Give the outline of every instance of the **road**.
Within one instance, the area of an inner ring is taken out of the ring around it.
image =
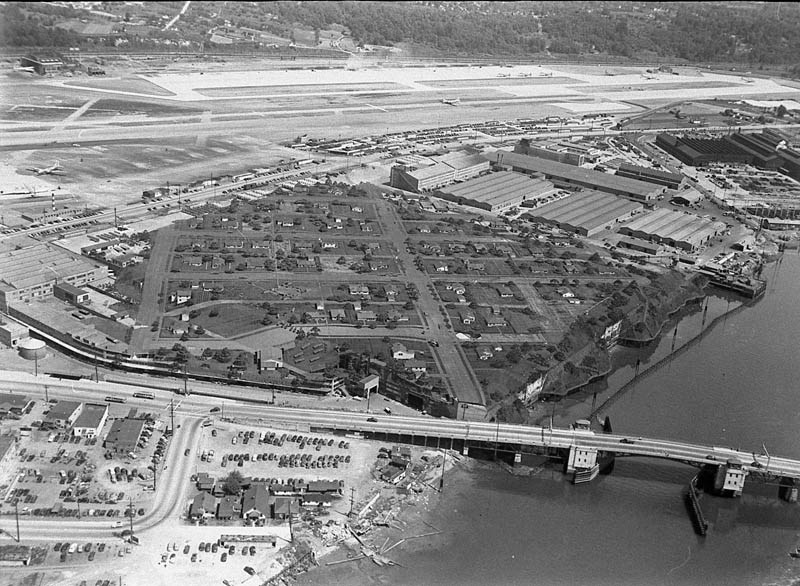
[[[147,515],[135,521],[134,526],[140,532],[155,531],[164,520],[179,514],[185,504],[191,465],[194,459],[182,456],[185,448],[198,445],[198,432],[211,407],[225,405],[225,417],[257,418],[295,427],[315,426],[340,431],[357,431],[373,433],[392,433],[460,440],[562,448],[577,446],[615,452],[620,454],[661,458],[694,464],[723,463],[732,458],[737,458],[748,473],[763,473],[800,479],[800,461],[783,457],[760,455],[753,452],[656,438],[632,437],[616,434],[596,434],[590,431],[445,419],[420,416],[379,415],[371,416],[346,411],[280,407],[265,404],[225,401],[217,398],[192,395],[183,398],[176,412],[181,424],[170,447],[157,493],[158,505]],[[39,397],[44,394],[44,381],[48,384],[50,396],[77,399],[88,399],[108,395],[124,397],[131,406],[146,406],[152,409],[165,406],[171,394],[158,392],[155,402],[132,399],[134,388],[107,382],[75,381],[61,381],[13,371],[0,371],[9,392],[22,392]],[[110,538],[113,530],[106,521],[56,521],[24,517],[22,526],[25,539],[52,540],[60,537]],[[13,520],[5,517],[1,520],[5,529],[12,529]]]
[[[381,214],[386,238],[395,244],[398,253],[397,257],[404,270],[407,282],[415,285],[420,295],[416,302],[418,310],[422,313],[423,324],[427,329],[425,335],[438,343],[435,353],[443,370],[452,395],[462,403],[484,406],[486,402],[481,388],[458,342],[447,326],[446,319],[441,311],[442,305],[439,299],[434,297],[430,290],[432,283],[429,275],[417,268],[414,255],[410,253],[404,243],[408,235],[394,205],[382,200],[378,205],[382,206]],[[484,410],[475,408],[470,415],[477,418],[482,418]]]

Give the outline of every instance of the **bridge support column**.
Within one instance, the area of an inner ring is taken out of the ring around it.
[[[796,503],[798,500],[798,492],[800,492],[797,481],[793,478],[789,477],[782,477],[780,481],[779,492],[779,497],[783,500],[790,503]]]
[[[520,464],[521,462],[521,454],[520,452],[516,452],[514,455],[514,463],[516,464]]]
[[[569,455],[566,468],[566,473],[573,473],[581,469],[587,469],[591,468],[597,464],[597,449],[595,448],[581,447],[573,445],[570,449]]]
[[[466,440],[465,442],[462,449],[462,455],[467,456],[469,455],[469,445],[468,447]]]
[[[722,496],[736,497],[740,496],[744,487],[747,471],[742,468],[741,463],[730,459],[726,464],[718,466],[714,479],[714,490]]]

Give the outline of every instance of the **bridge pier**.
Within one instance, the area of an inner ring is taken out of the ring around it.
[[[796,503],[798,500],[798,491],[799,493],[798,483],[794,478],[788,477],[783,477],[780,479],[779,492],[779,497],[783,500],[790,503]]]
[[[726,462],[726,464],[717,466],[714,478],[713,487],[715,491],[722,496],[736,497],[741,496],[747,474],[747,471],[743,469],[740,461],[732,458]]]
[[[593,480],[599,474],[599,465],[597,461],[598,452],[597,448],[583,447],[571,445],[566,465],[566,474],[573,474],[573,483],[577,484]]]

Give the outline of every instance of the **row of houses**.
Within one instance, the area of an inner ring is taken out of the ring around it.
[[[248,522],[264,522],[267,518],[282,520],[295,513],[299,513],[302,507],[330,507],[341,495],[342,483],[338,481],[324,480],[305,482],[298,480],[288,483],[253,481],[245,478],[241,484],[246,487],[242,495],[226,495],[219,484],[205,472],[197,476],[197,486],[200,491],[193,499],[189,509],[189,518],[195,520],[215,518],[221,520],[243,519]]]

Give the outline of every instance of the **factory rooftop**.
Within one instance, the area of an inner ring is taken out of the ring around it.
[[[444,199],[492,211],[501,211],[508,208],[519,205],[524,201],[537,198],[553,189],[553,184],[542,178],[533,178],[527,175],[514,172],[504,171],[486,175],[441,189],[443,193],[449,195]]]
[[[510,166],[513,170],[528,173],[539,173],[558,184],[559,183],[592,189],[632,198],[641,201],[654,200],[665,188],[646,182],[608,174],[601,172],[538,157],[533,157],[507,151],[497,151],[488,155],[489,160],[502,166]]]
[[[642,204],[601,192],[588,190],[580,192],[560,200],[545,205],[531,211],[528,216],[532,221],[553,224],[563,229],[591,237],[604,230],[613,227],[616,223],[629,218],[643,209]]]
[[[70,253],[58,247],[47,244],[38,244],[17,250],[13,250],[0,254],[0,287],[6,290],[23,289],[49,281],[61,281],[78,273],[89,272],[97,268],[98,264]]]
[[[687,250],[693,250],[724,230],[725,226],[723,223],[716,223],[706,220],[695,215],[675,212],[665,208],[659,208],[651,213],[635,219],[620,229],[621,233],[643,239],[649,239]]]

